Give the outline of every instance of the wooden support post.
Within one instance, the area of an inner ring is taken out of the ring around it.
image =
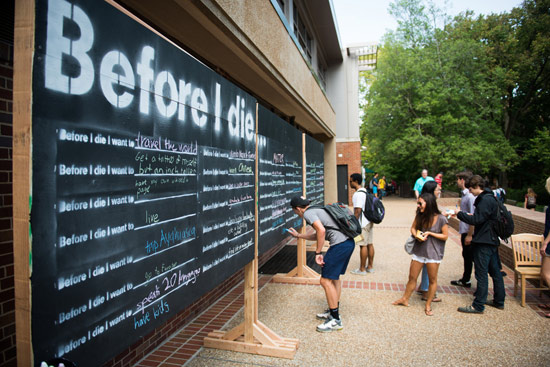
[[[35,4],[34,0],[15,1],[14,53],[13,112],[13,185],[14,267],[15,289],[15,318],[17,362],[19,366],[34,366],[32,346],[31,323],[31,285],[30,281],[31,271],[30,215],[31,195],[31,169],[32,161],[31,157],[32,105],[32,69],[34,45],[35,23]]]
[[[299,339],[284,338],[275,333],[257,319],[257,305],[255,301],[257,298],[257,270],[257,258],[245,266],[244,295],[244,322],[226,332],[220,330],[209,333],[204,339],[204,347],[213,348],[284,358],[293,359],[299,345]]]
[[[299,339],[282,338],[258,320],[258,248],[259,224],[258,163],[258,105],[256,105],[256,150],[255,169],[256,173],[255,204],[255,252],[253,261],[246,265],[245,269],[244,290],[244,322],[232,329],[226,332],[220,330],[209,333],[204,339],[204,346],[206,347],[283,358],[293,359],[299,344]]]
[[[273,282],[278,283],[309,284],[320,284],[320,274],[307,266],[306,245],[304,239],[298,239],[297,244],[297,266],[287,274],[280,273],[275,275],[272,280]],[[305,146],[306,142],[305,134],[302,134],[302,168],[303,172],[302,179],[303,194],[306,198],[306,174],[307,174]],[[305,221],[302,227],[300,233],[305,233]]]

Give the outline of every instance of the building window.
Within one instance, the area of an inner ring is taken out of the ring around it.
[[[287,12],[286,14],[285,5],[285,0],[277,0],[277,4],[278,3],[280,8],[283,12],[285,15],[286,16]]]
[[[299,43],[303,50],[308,61],[312,63],[312,39],[303,20],[295,5],[293,11],[294,19],[294,33],[297,38]]]
[[[317,52],[317,66],[316,71],[321,85],[324,90],[326,90],[326,72],[327,68],[323,58],[321,56],[320,57],[321,53],[319,49]]]

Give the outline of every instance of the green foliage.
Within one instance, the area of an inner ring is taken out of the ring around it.
[[[473,18],[471,11],[464,13],[452,20],[432,5],[426,5],[423,0],[396,0],[389,8],[398,21],[398,30],[386,34],[378,59],[376,70],[365,83],[366,101],[362,103],[364,122],[361,127],[362,144],[369,148],[363,155],[371,167],[395,178],[412,182],[419,175],[421,168],[428,168],[430,175],[442,170],[448,176],[467,167],[480,175],[494,175],[511,172],[511,182],[523,189],[526,182],[540,182],[543,174],[539,168],[533,176],[526,176],[526,168],[533,164],[543,167],[548,176],[550,150],[548,124],[550,109],[548,86],[550,78],[546,64],[550,61],[550,23],[549,0],[527,0],[512,12]]]
[[[530,162],[533,162],[537,164],[540,170],[550,175],[550,131],[546,126],[541,129],[536,131],[531,139],[529,139],[529,145],[525,151],[524,159]]]

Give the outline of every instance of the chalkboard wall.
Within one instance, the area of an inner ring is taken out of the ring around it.
[[[306,197],[314,204],[324,205],[324,145],[306,134],[306,140],[305,142],[306,146],[305,150],[306,154]]]
[[[36,38],[33,77],[32,168],[32,341],[36,363],[55,357],[64,357],[82,366],[99,366],[163,323],[252,260],[254,247],[255,100],[187,54],[102,1],[77,1],[51,0],[36,2]]]
[[[259,163],[258,167],[259,179],[259,227],[260,235],[258,249],[260,255],[281,241],[290,236],[285,230],[291,227],[297,228],[302,225],[302,219],[292,212],[290,205],[290,199],[296,195],[302,195],[303,190],[302,133],[285,121],[266,109],[260,106],[258,113],[258,149]]]

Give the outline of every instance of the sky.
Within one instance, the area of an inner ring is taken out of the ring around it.
[[[396,21],[388,12],[388,8],[391,0],[332,0],[339,28],[340,40],[343,46],[347,46],[360,43],[379,43],[386,30],[396,29],[397,25]],[[520,5],[523,0],[457,0],[447,1],[447,7],[445,7],[445,0],[433,0],[438,7],[446,9],[446,13],[453,16],[466,10],[473,10],[476,15],[485,14],[506,12]]]

